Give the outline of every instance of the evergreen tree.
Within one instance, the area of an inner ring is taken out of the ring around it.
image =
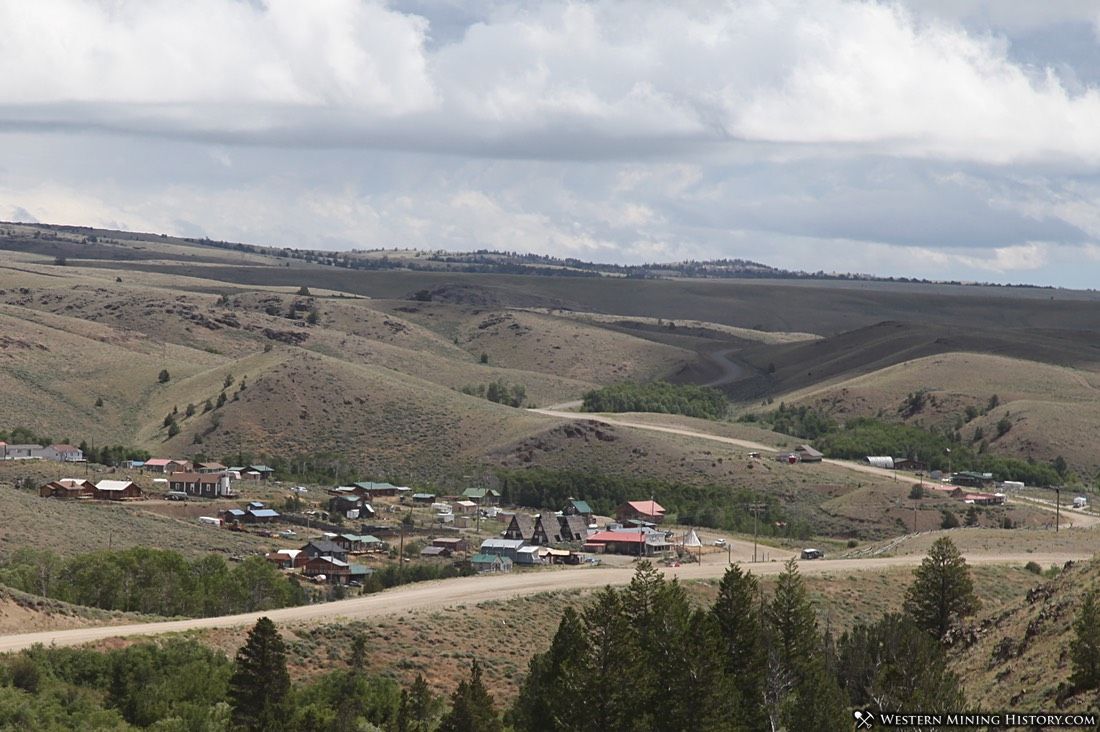
[[[249,633],[246,642],[237,653],[235,670],[229,682],[229,696],[232,707],[232,720],[235,725],[246,730],[258,732],[267,732],[284,729],[291,684],[286,665],[286,653],[285,646],[274,624],[266,617],[261,617]]]
[[[914,582],[907,590],[904,607],[907,614],[911,616],[918,626],[942,640],[945,636],[953,620],[973,614],[980,608],[980,602],[973,591],[973,584],[967,564],[952,541],[945,536],[933,543],[928,555],[914,573]]]
[[[717,597],[711,612],[717,622],[727,674],[734,679],[738,694],[733,720],[746,729],[763,729],[767,727],[767,717],[765,705],[765,685],[767,660],[758,580],[750,573],[743,572],[739,566],[733,565],[726,572],[720,583]]]
[[[1100,605],[1097,601],[1097,590],[1090,590],[1085,596],[1074,623],[1075,635],[1070,647],[1073,671],[1071,681],[1075,690],[1079,691],[1100,688]]]
[[[772,627],[773,639],[778,655],[779,664],[793,674],[796,678],[800,678],[807,662],[819,655],[820,647],[816,618],[795,560],[791,559],[777,579],[774,597],[768,609],[769,620]]]
[[[588,696],[585,687],[586,666],[590,651],[581,618],[573,608],[566,608],[550,647],[545,653],[534,656],[529,663],[529,672],[522,685],[511,715],[515,727],[526,732],[579,732],[591,726],[585,708]]]
[[[872,707],[889,711],[902,711],[916,709],[929,713],[950,711],[965,708],[965,702],[959,678],[947,668],[947,657],[941,645],[907,616],[896,614],[888,614],[872,625],[858,625],[841,637],[838,653],[838,677],[853,707]]]
[[[159,372],[158,379],[159,383],[167,383],[170,379],[170,375],[167,369],[163,369]]]
[[[451,711],[443,717],[439,727],[439,732],[500,732],[503,728],[496,711],[493,699],[482,682],[480,667],[475,660],[472,664],[469,679],[461,682],[452,696]]]
[[[591,652],[586,688],[600,690],[590,697],[591,709],[590,719],[600,719],[607,729],[633,730],[637,707],[637,685],[635,675],[639,670],[641,653],[637,646],[637,638],[624,612],[623,601],[618,592],[608,587],[597,593],[592,603],[587,607],[582,616]]]

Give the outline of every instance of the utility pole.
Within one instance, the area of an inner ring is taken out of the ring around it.
[[[759,512],[766,509],[766,504],[762,503],[753,503],[746,506],[747,510],[753,513],[754,519],[754,546],[753,561],[755,564],[758,560],[757,544],[758,542],[758,520]]]
[[[1056,533],[1058,533],[1060,526],[1060,488],[1055,488],[1056,496]]]

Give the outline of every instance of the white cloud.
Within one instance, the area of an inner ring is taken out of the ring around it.
[[[948,13],[923,12],[920,16],[886,0],[742,0],[727,3],[567,2],[473,6],[483,17],[452,43],[429,44],[430,19],[369,0],[265,0],[198,0],[182,3],[165,0],[0,0],[0,71],[0,123],[27,127],[88,125],[120,130],[243,141],[461,151],[492,155],[554,158],[671,153],[738,140],[771,143],[857,146],[886,153],[1003,163],[1060,157],[1090,165],[1100,161],[1100,93],[1092,87],[1071,95],[1054,72],[1023,68],[1010,59],[1006,38],[969,31]]]

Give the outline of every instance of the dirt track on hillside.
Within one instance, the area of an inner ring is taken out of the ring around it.
[[[251,625],[263,615],[279,624],[360,619],[509,599],[514,597],[558,590],[594,589],[609,585],[625,585],[634,573],[630,567],[613,568],[571,569],[462,578],[407,585],[380,593],[347,600],[240,615],[117,626],[86,628],[0,636],[0,652],[18,651],[37,644],[71,646],[117,637],[155,635],[193,630]],[[877,559],[828,560],[799,563],[802,574],[842,573],[918,565],[923,556],[901,556]],[[1083,553],[967,555],[970,564],[1022,564],[1032,561],[1047,565],[1089,558]],[[721,578],[727,566],[724,562],[665,569],[666,576],[690,580]],[[784,565],[779,561],[741,565],[758,575],[778,574]]]

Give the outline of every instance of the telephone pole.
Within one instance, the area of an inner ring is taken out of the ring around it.
[[[754,517],[754,543],[753,562],[756,564],[758,555],[757,549],[758,537],[758,522],[759,512],[765,510],[767,506],[763,503],[746,504],[746,509],[752,513]]]

